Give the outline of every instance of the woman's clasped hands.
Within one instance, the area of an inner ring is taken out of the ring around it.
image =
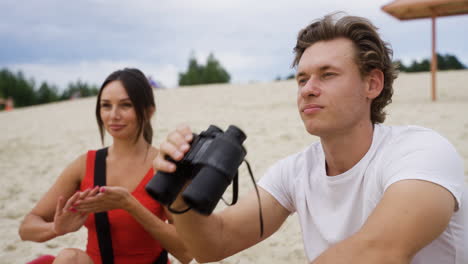
[[[65,202],[63,197],[59,197],[54,218],[54,230],[57,235],[64,235],[64,234],[76,231],[83,226],[89,214],[107,211],[115,209],[125,209],[130,205],[132,196],[131,195],[126,188],[114,186],[97,187],[97,186],[92,189],[88,189],[84,191],[78,191]]]

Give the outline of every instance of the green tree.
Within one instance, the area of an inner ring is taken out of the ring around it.
[[[7,69],[2,69],[0,72],[0,89],[1,93],[4,98],[12,97],[14,101],[16,107],[27,106],[32,105],[36,103],[36,98],[34,88],[34,79],[27,80],[24,76],[22,72],[20,71],[15,74],[11,72]]]
[[[466,69],[466,66],[461,63],[456,56],[450,54],[442,55],[437,53],[437,70],[453,70]],[[425,58],[419,62],[415,60],[412,61],[411,65],[407,67],[399,61],[395,61],[400,63],[400,70],[406,72],[415,72],[430,71],[431,67],[431,63],[429,59]]]
[[[211,52],[207,58],[207,62],[205,68],[203,69],[203,73],[202,77],[203,83],[228,83],[230,80],[230,76],[225,69],[221,66],[219,62],[214,56]]]
[[[179,73],[179,85],[191,85],[202,84],[203,73],[204,67],[203,65],[199,65],[193,53],[189,59],[189,63],[188,68],[186,73]]]
[[[444,56],[444,62],[447,68],[448,69],[452,69],[457,70],[462,69],[466,69],[466,66],[461,63],[456,56],[448,54]]]
[[[39,104],[54,102],[59,100],[58,90],[56,86],[50,85],[49,85],[45,82],[43,82],[40,87],[36,94],[37,102]]]
[[[220,63],[213,54],[210,54],[207,59],[206,65],[200,64],[197,61],[193,53],[192,53],[189,59],[188,70],[184,73],[179,73],[179,85],[183,86],[190,85],[204,84],[217,83],[226,83],[230,81],[230,76],[228,72],[224,69]]]
[[[93,96],[98,94],[98,88],[95,86],[89,85],[86,83],[81,81],[81,80],[77,80],[79,81],[69,83],[67,88],[65,89],[60,97],[61,100],[65,100],[70,99],[76,97],[84,97]]]

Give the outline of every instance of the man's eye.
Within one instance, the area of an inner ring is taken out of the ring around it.
[[[336,74],[332,72],[327,72],[322,75],[324,77],[329,77],[337,75]]]

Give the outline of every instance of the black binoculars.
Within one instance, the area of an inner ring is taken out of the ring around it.
[[[204,215],[210,215],[213,211],[228,186],[237,174],[237,171],[244,159],[246,152],[242,145],[246,137],[242,130],[231,124],[225,132],[212,124],[209,128],[198,135],[195,134],[190,149],[185,155],[183,159],[177,162],[167,157],[165,158],[176,163],[176,171],[173,173],[157,172],[153,178],[149,181],[145,188],[149,195],[164,205],[169,206],[173,203],[177,196],[188,180],[192,180],[182,194],[183,199],[189,207]]]

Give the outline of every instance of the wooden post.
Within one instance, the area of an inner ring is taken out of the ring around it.
[[[436,81],[437,63],[436,44],[436,18],[434,14],[432,17],[432,53],[431,72],[431,77],[432,97],[432,101],[436,101]]]

